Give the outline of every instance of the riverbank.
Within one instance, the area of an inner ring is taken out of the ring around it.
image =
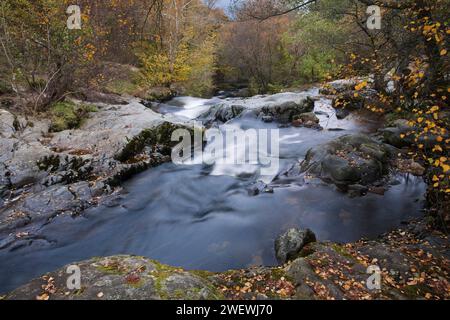
[[[309,98],[314,94],[307,92],[301,95],[285,94],[239,101],[233,100],[219,104],[183,110],[180,115],[176,105],[146,107],[133,97],[119,105],[96,103],[97,110],[78,129],[51,133],[47,121],[14,116],[6,110],[1,110],[2,190],[0,217],[0,250],[8,257],[8,252],[20,252],[25,248],[28,252],[58,245],[65,240],[57,238],[48,230],[71,227],[75,218],[84,216],[90,207],[112,210],[119,205],[123,197],[121,183],[137,173],[170,161],[170,134],[175,128],[186,126],[190,119],[199,118],[213,124],[241,119],[245,125],[270,124],[290,127],[285,135],[319,133],[291,158],[303,160],[309,149],[320,142],[339,141],[339,137],[353,132],[352,115],[321,114],[313,105],[324,103],[324,97]],[[218,298],[262,299],[269,298],[327,299],[400,298],[437,298],[444,299],[448,297],[448,240],[445,236],[426,227],[422,219],[377,240],[345,243],[311,243],[299,254],[304,256],[277,268],[264,267],[217,273],[185,271],[142,258],[123,256],[111,258],[100,258],[80,263],[85,281],[83,291],[65,291],[65,268],[38,279],[10,294],[7,298],[47,299],[118,298],[156,299],[183,298],[203,299]],[[300,187],[318,183],[326,189],[330,183],[340,190],[331,195],[342,201],[342,191],[349,202],[368,193],[382,196],[399,183],[389,172],[394,168],[420,176],[424,171],[419,164],[403,160],[397,153],[371,137],[358,137],[354,140],[332,144],[337,147],[337,158],[329,158],[329,147],[316,151],[319,157],[310,154],[308,168],[296,168],[289,157],[290,169],[276,178],[273,183],[256,189],[256,194],[263,194],[293,181]],[[383,289],[371,293],[363,284],[368,277],[367,266],[378,262],[383,273]],[[218,167],[215,175],[230,174],[229,168]],[[309,170],[319,165],[330,170]],[[343,221],[348,223],[348,213],[344,212]],[[238,177],[243,172],[230,172]],[[304,171],[309,171],[305,182]],[[23,278],[23,284],[30,279]]]
[[[78,290],[67,290],[66,283],[68,274],[65,267],[34,280],[3,297],[4,299],[71,300],[86,299],[90,300],[129,299],[145,300],[150,299],[183,299],[204,300],[226,299],[237,300],[296,299],[308,300],[317,299],[325,300],[422,299],[434,299],[441,300],[450,298],[448,279],[449,267],[448,263],[449,255],[448,237],[439,232],[428,229],[422,221],[414,221],[375,240],[344,244],[328,243],[311,243],[304,247],[297,258],[277,268],[260,267],[217,273],[202,271],[186,271],[181,268],[167,266],[144,257],[128,256],[119,256],[93,259],[77,263],[82,273],[82,287]],[[367,281],[371,275],[366,272],[371,265],[380,266],[380,289],[368,290]]]

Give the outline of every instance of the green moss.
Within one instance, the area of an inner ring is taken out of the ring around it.
[[[176,290],[173,292],[168,292],[164,284],[169,277],[178,273],[180,273],[180,269],[162,264],[156,261],[151,261],[155,266],[155,270],[149,273],[150,276],[152,276],[155,282],[155,288],[158,294],[163,300],[176,299],[181,299],[194,300],[198,299],[200,292],[202,288],[198,287],[196,288],[192,288],[187,291],[180,290]],[[223,294],[216,289],[213,285],[208,282],[205,282],[205,286],[212,294],[206,298],[208,299],[224,299]],[[209,276],[213,275],[213,273],[205,271],[191,271],[190,274],[203,278],[207,281]]]
[[[46,156],[41,159],[37,161],[37,165],[40,170],[45,171],[56,172],[58,169],[60,165],[60,160],[59,156],[55,155],[50,155],[52,156]]]
[[[183,128],[193,131],[192,132],[191,136],[194,137],[194,130],[177,125],[169,123],[163,123],[163,124],[155,128],[143,130],[140,134],[129,140],[127,144],[121,152],[116,157],[116,159],[122,162],[126,162],[128,161],[142,152],[146,146],[154,146],[158,144],[163,145],[168,147],[168,156],[172,147],[179,143],[171,141],[172,134],[175,130]]]
[[[72,129],[78,128],[89,115],[89,113],[93,112],[97,112],[97,107],[90,105],[78,105],[74,103],[65,101],[67,102],[58,102],[51,105],[50,110],[51,120],[51,124],[50,131],[57,132]]]
[[[199,277],[204,279],[208,279],[210,277],[214,275],[214,273],[212,272],[200,270],[193,270],[195,271],[191,271],[189,272]]]
[[[173,294],[176,300],[177,299],[183,299],[185,294],[185,292],[183,290],[179,289],[177,290],[175,290],[174,294]]]
[[[401,289],[401,290],[407,297],[413,299],[418,298],[422,298],[424,295],[428,290],[427,286],[419,284],[417,285],[406,286]]]
[[[96,269],[103,273],[107,274],[116,275],[124,275],[128,273],[130,271],[126,269],[128,268],[123,267],[120,263],[116,261],[112,261],[112,262],[106,265],[102,264],[103,265],[98,265],[97,264]]]
[[[351,260],[352,261],[356,260],[355,259],[344,247],[334,243],[331,246],[333,250],[337,252],[338,254]]]
[[[86,288],[81,287],[83,288],[73,291],[72,294],[74,296],[80,296],[84,293],[85,289]]]

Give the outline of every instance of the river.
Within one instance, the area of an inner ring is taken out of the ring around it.
[[[11,290],[35,277],[72,262],[99,256],[130,254],[146,256],[164,263],[189,269],[220,271],[257,265],[275,265],[274,241],[277,235],[291,227],[310,228],[315,232],[319,240],[342,242],[356,241],[362,237],[373,238],[406,220],[421,215],[425,185],[421,179],[397,174],[394,182],[384,196],[370,194],[364,197],[353,198],[324,183],[305,183],[300,180],[281,181],[273,186],[273,193],[250,194],[249,189],[259,180],[271,180],[275,177],[260,177],[258,165],[247,166],[190,164],[178,165],[168,163],[141,173],[125,183],[122,199],[113,205],[91,208],[76,218],[61,216],[41,230],[51,241],[51,246],[38,244],[13,251],[0,251],[0,292]],[[258,104],[268,100],[277,101],[304,94],[318,97],[315,108],[324,130],[290,127],[280,128],[279,134],[280,156],[280,172],[305,158],[308,148],[345,134],[371,131],[370,125],[352,115],[344,120],[337,120],[330,100],[318,96],[318,89],[302,93],[294,93],[248,99],[239,103]],[[204,99],[188,97],[179,97],[154,109],[158,112],[193,120],[214,105],[230,100],[223,97]],[[241,117],[219,126],[220,130],[236,128],[246,129],[250,128],[271,129],[278,128],[277,124],[264,122],[250,117]]]

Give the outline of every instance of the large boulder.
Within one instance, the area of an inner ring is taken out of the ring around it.
[[[352,91],[348,91],[350,92],[346,92],[342,93],[335,98],[334,98],[332,102],[332,106],[336,109],[346,109],[350,111],[354,111],[363,109],[365,105],[365,99],[362,95],[356,94]]]
[[[310,128],[321,129],[321,128],[320,124],[319,126],[320,120],[314,112],[306,112],[308,113],[303,113],[299,115],[294,116],[292,125],[298,127],[305,127]]]
[[[406,147],[411,145],[415,143],[414,140],[414,135],[407,134],[414,129],[408,125],[408,121],[403,119],[398,120],[394,121],[390,127],[384,128],[380,130],[382,134],[384,142],[394,146],[398,148]]]
[[[121,299],[130,300],[215,300],[223,298],[222,292],[214,287],[206,272],[201,275],[185,271],[179,268],[170,267],[142,257],[128,256],[116,256],[104,258],[96,258],[75,264],[81,270],[81,289],[67,289],[67,283],[68,277],[67,266],[36,279],[8,294],[5,299],[16,300],[117,300]]]
[[[439,137],[445,140],[449,138],[449,134],[442,135],[430,134],[417,136],[415,132],[420,131],[416,126],[411,126],[408,120],[403,119],[399,119],[394,121],[390,126],[379,130],[382,135],[384,142],[398,148],[408,147],[421,144],[426,148],[433,148],[438,142]]]
[[[316,237],[314,233],[309,229],[303,230],[293,228],[278,237],[275,242],[275,249],[276,257],[279,263],[283,264],[298,257],[304,247],[308,244],[316,241]]]
[[[221,104],[214,106],[204,113],[197,118],[203,121],[205,125],[209,125],[215,122],[225,123],[233,119],[238,117],[242,114],[245,109],[245,107],[241,105],[236,105]]]
[[[313,111],[315,102],[311,98],[307,97],[305,99],[298,101],[289,101],[279,104],[273,104],[260,108],[257,112],[259,118],[272,117],[274,121],[278,122],[282,124],[287,124],[293,121],[295,116]]]
[[[361,134],[344,136],[325,144],[317,146],[309,150],[305,159],[301,166],[301,172],[320,178],[325,181],[330,182],[347,191],[348,186],[357,184],[367,186],[383,177],[388,172],[388,168],[391,150],[388,146],[378,142],[366,135]]]

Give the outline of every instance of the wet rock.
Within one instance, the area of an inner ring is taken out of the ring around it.
[[[352,185],[348,186],[348,193],[350,197],[356,197],[363,196],[367,194],[369,190],[367,186],[360,185],[358,184],[354,184],[356,185]]]
[[[203,121],[203,124],[208,126],[215,122],[225,123],[233,119],[238,117],[242,114],[245,109],[242,105],[233,105],[221,104],[211,108],[206,112],[198,117],[198,119]]]
[[[425,173],[426,169],[420,164],[412,160],[411,159],[409,166],[409,172],[416,176],[423,176]]]
[[[275,119],[271,116],[263,116],[262,119],[263,122],[268,123],[272,123],[274,120]]]
[[[317,115],[324,116],[328,118],[330,117],[330,114],[328,112],[322,111],[314,111],[314,114]]]
[[[294,116],[294,120],[301,120],[302,122],[306,122],[311,121],[309,122],[317,123],[317,125],[320,121],[318,117],[317,117],[315,113],[311,112],[306,112],[308,113],[303,113],[297,116]]]
[[[363,109],[365,104],[365,98],[359,95],[356,96],[353,91],[349,91],[351,92],[346,92],[341,94],[334,99],[333,98],[332,106],[336,109],[347,109],[348,111],[352,111],[359,110]]]
[[[336,109],[336,116],[339,120],[343,120],[344,119],[350,115],[350,111],[347,109],[339,108],[341,109]]]
[[[413,134],[412,136],[407,133],[414,129],[408,125],[408,121],[404,119],[400,119],[395,121],[391,127],[385,128],[380,130],[383,136],[384,142],[394,146],[398,148],[401,148],[409,146],[415,143]]]
[[[283,264],[290,260],[295,259],[306,245],[312,242],[315,242],[316,240],[315,234],[309,229],[301,230],[293,228],[278,237],[275,242],[275,251],[277,259],[280,264]]]
[[[263,193],[272,193],[274,192],[273,188],[269,186],[263,182],[262,181],[258,181],[256,184],[252,185],[248,191],[249,195],[252,196],[256,196]]]
[[[425,174],[426,170],[421,164],[411,159],[398,159],[396,163],[396,167],[402,172],[414,174],[412,175],[416,176],[422,176]]]
[[[389,148],[366,135],[357,134],[359,135],[348,135],[341,137],[326,144],[315,147],[309,150],[305,160],[301,165],[302,172],[318,177],[327,182],[331,182],[345,191],[347,191],[349,185],[360,185],[367,186],[383,177],[388,172],[389,164],[389,160],[391,153]]]
[[[370,189],[369,187],[369,192],[375,194],[384,196],[383,195],[386,193],[387,189],[383,187],[371,187]]]
[[[287,124],[293,121],[295,116],[301,114],[305,113],[312,112],[314,108],[314,101],[308,97],[304,99],[296,102],[292,101],[288,101],[281,104],[274,104],[267,106],[262,107],[258,112],[260,118],[269,116],[273,118],[277,122],[283,124]]]
[[[296,127],[302,127],[319,129],[321,128],[319,124],[320,121],[316,114],[312,112],[307,112],[309,113],[305,113],[298,115],[294,116],[293,119],[292,125]]]

